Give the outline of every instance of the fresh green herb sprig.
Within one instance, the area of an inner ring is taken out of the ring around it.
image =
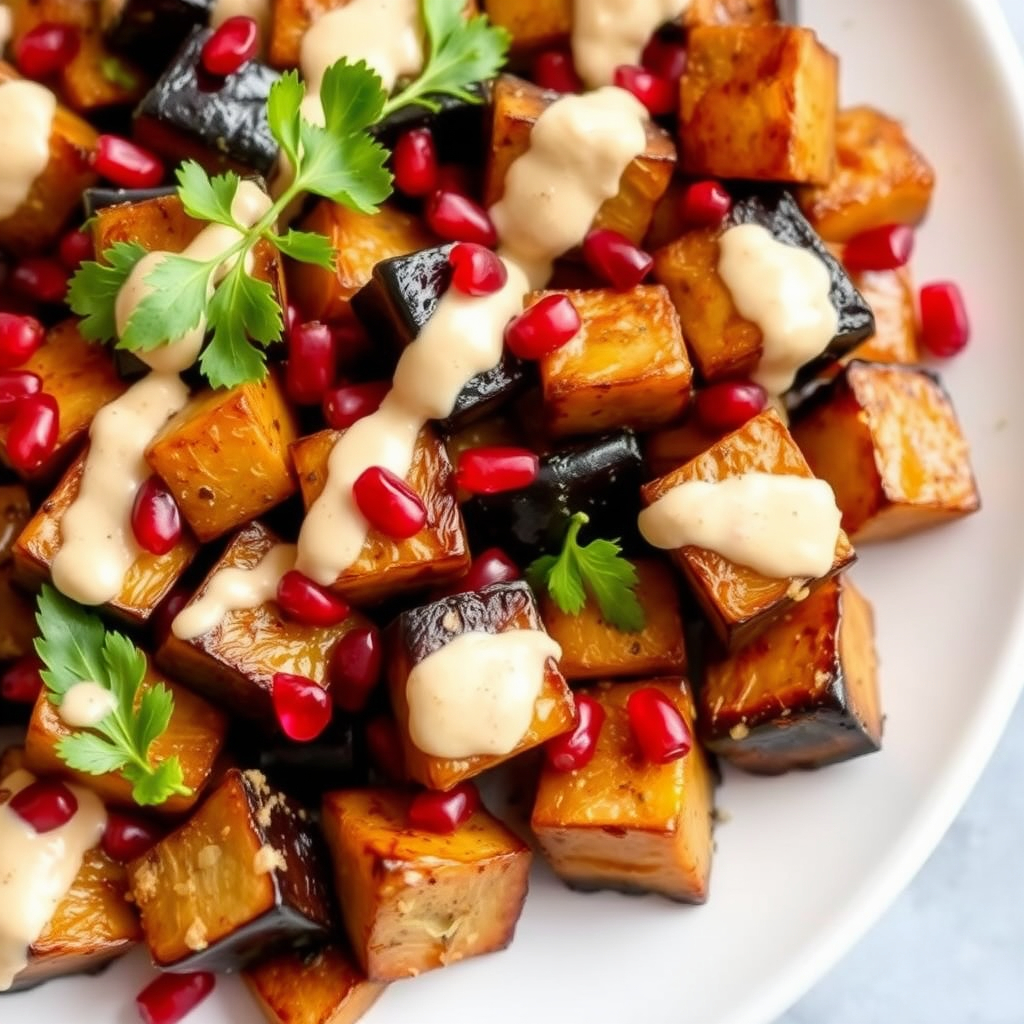
[[[41,633],[34,646],[45,667],[41,674],[49,700],[57,706],[75,683],[91,681],[112,692],[116,705],[93,729],[71,733],[59,741],[55,752],[70,769],[94,775],[118,772],[132,784],[132,798],[140,805],[159,805],[174,795],[190,796],[193,791],[183,784],[183,770],[177,755],[155,762],[150,755],[151,745],[167,731],[174,707],[173,695],[162,682],[141,689],[147,668],[145,654],[122,634],[106,630],[100,619],[46,584],[38,599],[36,621]]]
[[[527,569],[527,579],[535,591],[540,592],[546,589],[557,606],[566,614],[576,615],[584,608],[589,597],[595,600],[605,621],[622,632],[639,632],[645,627],[645,614],[635,592],[638,581],[635,565],[621,555],[621,548],[617,541],[596,539],[585,545],[579,543],[578,534],[590,518],[584,513],[578,512],[571,518],[560,554],[542,556],[533,561]]]

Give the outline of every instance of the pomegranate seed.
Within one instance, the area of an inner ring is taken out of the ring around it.
[[[574,93],[582,90],[583,84],[576,71],[570,54],[562,50],[547,50],[537,54],[533,64],[533,78],[543,88],[563,93]]]
[[[676,107],[678,100],[678,87],[672,81],[660,77],[641,67],[629,65],[621,65],[615,69],[613,80],[615,85],[631,93],[646,107],[652,116],[661,116],[669,113]]]
[[[466,575],[459,580],[448,592],[452,594],[478,591],[489,585],[501,582],[509,582],[521,578],[521,573],[518,567],[505,552],[498,548],[494,547],[481,552],[473,561]]]
[[[115,135],[103,134],[98,137],[94,158],[94,167],[97,173],[115,184],[126,188],[137,189],[154,187],[163,180],[165,171],[162,162],[153,154],[130,141]]]
[[[27,654],[20,658],[7,668],[0,678],[0,697],[12,703],[27,704],[35,704],[43,685],[40,673],[43,666],[39,658],[34,654]]]
[[[436,147],[432,132],[427,128],[409,130],[397,140],[393,155],[393,168],[396,188],[407,195],[417,197],[429,195],[438,185],[438,160]]]
[[[424,791],[416,794],[409,805],[408,820],[411,828],[438,834],[452,834],[473,815],[480,805],[479,794],[473,782],[465,781],[446,792]]]
[[[32,316],[22,315],[6,312],[0,312],[0,369],[5,370],[21,366],[33,355],[43,342],[45,334],[44,329],[40,322]]]
[[[842,261],[849,271],[879,271],[896,269],[905,265],[910,259],[914,245],[914,230],[906,225],[892,224],[862,232],[849,240],[843,250]]]
[[[72,819],[78,808],[78,801],[74,794],[64,783],[53,780],[37,780],[15,794],[9,801],[9,807],[38,833],[43,834],[61,827]]]
[[[569,296],[562,294],[546,296],[512,319],[505,328],[504,341],[511,352],[522,359],[534,360],[539,359],[561,348],[574,338],[582,326],[582,321]]]
[[[680,212],[685,223],[692,227],[714,226],[719,224],[730,212],[732,205],[731,194],[718,182],[711,179],[690,184],[680,199]]]
[[[464,242],[474,242],[484,246],[494,246],[497,242],[497,234],[488,214],[481,206],[469,198],[454,191],[439,190],[432,193],[426,204],[424,215],[431,230],[442,239]]]
[[[652,257],[619,233],[609,229],[600,228],[590,231],[584,242],[583,251],[587,263],[594,272],[620,290],[627,290],[641,283],[653,265]]]
[[[225,77],[237,71],[257,54],[260,43],[260,30],[257,21],[251,17],[238,15],[230,17],[220,24],[205,42],[201,52],[201,62],[204,69],[211,75],[218,77]]]
[[[450,163],[441,165],[438,170],[436,191],[451,192],[464,196],[470,196],[473,191],[473,179],[471,170],[463,164]]]
[[[146,853],[162,836],[162,831],[147,820],[111,810],[107,814],[107,823],[102,841],[102,849],[111,859],[119,863],[126,863]]]
[[[473,494],[493,494],[526,487],[536,479],[539,468],[539,457],[529,449],[512,447],[483,447],[464,451],[459,457],[456,479],[458,486]]]
[[[566,772],[582,768],[592,759],[606,715],[604,709],[600,703],[585,694],[580,693],[575,695],[577,714],[577,723],[571,731],[555,737],[544,744],[548,764],[557,771]]]
[[[966,345],[970,336],[969,320],[961,291],[954,282],[935,282],[922,287],[919,294],[921,333],[922,342],[929,353],[941,357],[948,357],[959,353]]]
[[[21,402],[29,396],[37,394],[41,391],[42,383],[41,379],[37,374],[26,371],[11,370],[13,371],[0,371],[0,423],[10,422],[14,417]]]
[[[655,34],[644,49],[641,59],[643,67],[657,76],[674,84],[678,83],[686,69],[687,55],[685,44],[681,41],[666,39]]]
[[[288,302],[285,307],[284,325],[286,336],[290,336],[291,332],[293,331],[300,321],[300,312],[298,308],[295,304]]]
[[[395,539],[405,539],[413,536],[423,528],[426,522],[426,508],[421,498],[405,481],[384,467],[374,466],[364,471],[353,484],[353,494],[359,510],[374,528]]]
[[[60,260],[68,270],[73,271],[77,270],[81,263],[94,258],[94,246],[91,234],[80,229],[74,229],[64,234],[59,243],[58,253]]]
[[[395,721],[387,716],[378,716],[368,722],[365,728],[365,738],[370,759],[379,772],[389,781],[396,782],[405,780],[404,759],[401,741]]]
[[[50,22],[41,22],[24,34],[15,50],[15,60],[20,71],[28,78],[41,79],[55,74],[68,64],[77,53],[80,45],[79,31],[74,27],[66,24]]]
[[[63,302],[67,293],[68,275],[64,266],[55,260],[44,257],[26,257],[16,266],[11,278],[12,285],[23,294],[34,301],[45,304],[57,304]]]
[[[695,413],[702,426],[711,433],[725,433],[737,429],[764,409],[767,403],[767,394],[761,386],[749,381],[723,381],[707,386],[698,392],[695,399]]]
[[[645,687],[632,692],[627,699],[627,713],[631,728],[641,749],[644,759],[653,764],[665,764],[685,756],[692,746],[692,737],[684,719],[672,701],[661,691],[652,687]]]
[[[213,991],[216,979],[214,974],[207,972],[165,973],[160,975],[140,992],[136,998],[139,1013],[144,1024],[175,1024],[203,1001]]]
[[[379,680],[382,664],[381,636],[377,627],[372,624],[351,629],[335,643],[330,659],[331,695],[337,708],[343,711],[355,713],[363,710],[371,691]]]
[[[331,593],[298,571],[292,570],[284,574],[279,583],[276,596],[277,603],[288,617],[302,624],[313,626],[334,626],[343,621],[350,613],[350,607],[345,601]]]
[[[507,270],[503,261],[490,249],[476,243],[462,242],[453,246],[449,253],[448,260],[453,269],[452,284],[458,291],[470,296],[482,296],[494,293],[502,288],[507,280]]]
[[[305,405],[320,404],[327,390],[334,382],[336,363],[336,354],[334,334],[329,326],[318,321],[310,321],[299,325],[289,334],[289,356],[286,366],[286,390],[291,400],[297,404]]]
[[[150,624],[153,637],[157,646],[161,645],[171,633],[172,624],[174,620],[181,611],[189,602],[192,595],[188,588],[174,589],[158,606],[151,617]]]
[[[377,410],[391,386],[389,381],[377,381],[368,383],[344,385],[328,390],[323,401],[323,412],[328,425],[337,430],[346,429],[361,419]]]
[[[301,742],[309,741],[320,735],[330,722],[332,715],[331,703],[326,690],[315,682],[305,677],[288,673],[279,672],[274,674],[272,686],[272,700],[276,716],[282,730],[288,738]]]
[[[27,397],[19,403],[9,428],[5,446],[7,459],[13,468],[22,473],[31,473],[39,469],[55,449],[59,432],[59,407],[52,395],[42,392]]]
[[[131,517],[132,528],[137,543],[146,551],[159,556],[166,554],[178,544],[182,536],[182,526],[180,513],[175,497],[158,477],[152,475],[141,486],[136,494]]]

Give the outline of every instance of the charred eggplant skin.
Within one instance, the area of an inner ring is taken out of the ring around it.
[[[173,194],[177,190],[172,186],[162,186],[144,189],[131,189],[97,186],[85,189],[82,196],[83,211],[86,219],[91,219],[99,210],[124,203],[136,203]]]
[[[206,25],[213,4],[212,0],[120,0],[116,2],[101,4],[103,29],[111,47],[157,68],[168,62],[193,29]]]

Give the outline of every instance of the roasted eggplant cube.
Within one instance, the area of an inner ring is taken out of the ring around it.
[[[692,28],[702,25],[756,24],[771,23],[780,20],[780,6],[777,0],[691,0],[684,12],[682,19],[686,28]]]
[[[155,964],[164,970],[235,970],[277,950],[324,942],[333,920],[332,898],[319,841],[304,811],[283,794],[271,789],[260,772],[231,769],[213,792],[188,821],[127,867],[132,895],[141,915],[144,935]]]
[[[15,569],[13,563],[0,564],[0,663],[30,654],[33,650],[33,641],[37,634],[34,603],[15,585]]]
[[[126,899],[127,889],[126,871],[97,847],[86,853],[79,873],[42,932],[30,947],[28,965],[15,979],[11,991],[23,990],[57,977],[96,971],[111,961],[129,952],[141,938],[141,931],[136,914]]]
[[[880,749],[882,728],[872,610],[846,575],[830,581],[792,608],[764,634],[726,659],[708,666],[699,700],[700,735],[709,748],[744,770],[765,774],[826,765]]]
[[[784,614],[794,601],[822,585],[827,579],[851,565],[856,556],[846,534],[840,530],[832,569],[819,579],[770,578],[707,549],[689,546],[670,553],[672,558],[685,575],[721,643],[732,651],[746,644]],[[774,410],[769,408],[680,468],[642,487],[643,500],[648,506],[680,483],[697,480],[712,482],[728,477],[755,472],[807,477],[814,475],[789,431]]]
[[[72,463],[52,493],[41,505],[16,542],[14,554],[17,579],[23,585],[33,590],[49,578],[52,562],[62,544],[61,523],[65,512],[78,496],[86,455],[86,451]],[[190,533],[185,531],[180,541],[168,553],[158,556],[142,550],[126,574],[124,584],[118,596],[105,607],[114,615],[133,625],[144,624],[180,579],[197,554],[198,545]]]
[[[834,172],[835,158],[838,80],[838,61],[807,28],[779,24],[698,26],[688,34],[686,69],[681,79],[679,125],[682,170],[689,175],[826,185]]]
[[[838,317],[837,333],[820,357],[810,361],[801,373],[807,375],[842,356],[874,330],[873,314],[844,269],[815,233],[789,192],[780,190],[736,196],[732,209],[721,225],[690,231],[655,253],[654,277],[668,289],[680,317],[683,333],[696,367],[705,383],[748,374],[755,369],[762,353],[762,333],[757,325],[739,315],[727,286],[719,275],[720,237],[729,228],[743,224],[755,224],[767,229],[777,241],[812,252],[827,266],[830,282],[830,298]]]
[[[167,729],[154,741],[149,753],[155,763],[174,757],[178,757],[183,773],[183,784],[193,791],[190,796],[175,794],[153,809],[158,814],[179,815],[192,809],[211,780],[217,759],[224,745],[228,723],[226,717],[209,703],[181,685],[168,679],[148,665],[141,691],[162,682],[174,698],[174,707]],[[138,807],[132,796],[132,785],[118,771],[96,776],[71,770],[58,755],[58,745],[74,731],[64,723],[45,690],[39,696],[34,707],[25,742],[27,766],[31,772],[41,775],[58,775],[90,788],[109,804],[131,808]]]
[[[541,617],[548,632],[562,648],[559,669],[569,681],[675,675],[686,671],[686,654],[678,588],[671,570],[662,562],[651,559],[635,561],[638,579],[636,594],[644,613],[645,623],[643,630],[632,633],[621,631],[605,622],[595,602],[589,600],[579,613],[569,614],[561,610],[547,593],[540,598]]]
[[[843,515],[843,527],[857,543],[899,537],[978,511],[980,501],[971,466],[969,448],[947,394],[933,374],[915,367],[853,361],[827,388],[814,394],[793,425],[793,436],[815,474],[830,482]]]
[[[54,397],[58,404],[59,424],[57,440],[53,452],[42,467],[31,476],[36,479],[49,476],[67,464],[86,436],[92,419],[101,408],[121,395],[127,386],[120,378],[109,352],[102,346],[87,342],[80,334],[77,320],[71,319],[60,322],[48,331],[44,343],[20,369],[34,373],[40,377],[43,390]],[[4,446],[9,430],[9,424],[0,422],[0,461],[3,457]]]
[[[363,969],[372,981],[393,981],[506,947],[511,941],[525,899],[531,855],[526,844],[482,808],[452,834],[444,835],[413,830],[407,822],[411,794],[381,789],[339,791],[325,795],[322,810],[322,825],[332,857],[337,890],[348,938]]]
[[[506,30],[511,38],[511,47],[514,53],[529,53],[536,50],[564,44],[570,34],[573,23],[573,0],[483,0],[483,6],[492,23]]]
[[[688,402],[692,372],[677,314],[667,290],[659,285],[639,286],[627,292],[605,289],[566,292],[581,317],[582,327],[569,343],[539,360],[548,429],[553,436],[599,433],[621,427],[643,430],[660,426],[678,417]],[[534,292],[526,298],[529,307],[553,292]]]
[[[398,540],[372,528],[357,560],[340,575],[332,589],[358,603],[373,602],[418,588],[450,582],[465,574],[470,564],[469,546],[455,493],[454,472],[445,447],[431,427],[424,427],[418,438],[407,482],[423,501],[427,511],[427,522],[423,529],[411,538]],[[328,430],[303,438],[292,446],[292,456],[306,509],[318,499],[326,484],[328,460],[332,449],[341,433]]]
[[[695,728],[693,700],[688,686],[680,677],[631,683],[602,683],[582,691],[598,701],[606,713],[592,761],[582,768],[563,773],[546,766],[541,777],[530,825],[553,871],[574,888],[654,892],[682,902],[702,903],[707,899],[712,855],[712,823],[715,777],[707,758],[697,743],[684,757],[660,766],[644,762],[629,724],[626,706],[630,694],[642,687],[654,687],[674,703],[692,732]]]
[[[433,789],[446,790],[571,728],[575,720],[575,706],[564,678],[553,660],[548,659],[529,727],[517,745],[505,755],[486,754],[456,759],[433,756],[418,748],[412,738],[407,687],[410,674],[417,665],[461,635],[470,632],[496,634],[517,630],[544,630],[532,590],[523,582],[492,585],[482,591],[459,594],[402,613],[389,629],[390,652],[387,671],[390,696],[404,750],[406,771],[411,778]]]
[[[538,477],[527,488],[490,495],[475,495],[462,506],[474,551],[497,545],[507,551],[513,558],[525,564],[544,551],[559,550],[571,516],[579,511],[589,515],[589,524],[584,530],[585,537],[620,538],[629,551],[640,547],[632,509],[639,511],[636,494],[643,479],[642,459],[636,437],[629,431],[622,431],[561,449],[541,457]]]
[[[23,484],[17,483],[0,484],[0,565],[5,565],[11,560],[16,539],[32,516],[32,507],[28,492]]]
[[[909,267],[905,266],[894,270],[856,272],[849,276],[871,310],[874,318],[874,333],[858,344],[843,357],[841,362],[846,363],[856,359],[877,362],[907,364],[917,364],[921,358],[918,330],[915,292]]]
[[[805,215],[822,237],[831,242],[844,242],[861,232],[893,223],[915,225],[926,217],[935,183],[934,170],[907,137],[901,123],[871,107],[861,106],[840,111],[837,122],[836,156],[837,166],[829,181],[818,186],[800,189],[798,197]]]
[[[708,449],[723,436],[721,432],[711,432],[699,423],[693,414],[686,416],[681,424],[649,433],[644,438],[644,454],[650,478],[663,476],[680,467]]]
[[[209,83],[201,69],[200,54],[212,30],[201,28],[193,31],[149,93],[145,96],[135,112],[134,135],[141,144],[172,161],[193,158],[211,173],[232,170],[269,176],[277,159],[278,146],[270,132],[266,110],[270,89],[279,77],[278,73],[256,60],[247,61],[237,72]]]
[[[96,175],[91,162],[98,134],[92,126],[63,106],[58,105],[54,115],[49,138],[49,158],[45,167],[33,182],[26,198],[11,214],[0,218],[0,249],[30,252],[48,248],[54,243],[78,206],[82,191],[96,182]],[[0,60],[0,84],[20,78],[10,65]]]
[[[382,983],[370,981],[354,963],[351,954],[337,944],[304,952],[289,951],[261,961],[245,970],[242,977],[263,1012],[268,1024],[355,1024],[380,996],[385,987]]]
[[[156,655],[160,666],[237,715],[259,722],[270,731],[277,728],[271,697],[273,678],[277,671],[304,676],[328,688],[330,684],[328,668],[330,654],[337,640],[351,629],[367,623],[357,612],[333,627],[307,625],[287,619],[273,600],[253,608],[229,610],[212,630],[186,641],[170,633]],[[224,570],[251,570],[280,542],[278,537],[259,522],[250,523],[236,534],[186,607],[190,607],[204,597],[214,575]]]
[[[397,353],[414,341],[433,315],[441,298],[449,286],[451,271],[447,256],[452,246],[442,245],[378,262],[373,268],[371,279],[352,298],[353,310],[373,337],[392,342]],[[443,430],[453,430],[490,412],[522,391],[529,382],[524,365],[506,349],[497,365],[472,377],[457,397],[450,416],[440,424]]]
[[[103,186],[95,186],[84,190],[82,196],[82,209],[86,220],[91,220],[100,210],[126,203],[140,203],[152,199],[163,198],[174,194],[176,190],[173,185],[142,189],[132,189]]]
[[[101,26],[112,47],[137,59],[145,59],[149,66],[161,68],[167,65],[192,31],[207,24],[214,0],[99,0]]]
[[[333,722],[320,736],[310,742],[296,743],[283,737],[270,743],[265,736],[252,737],[253,742],[242,747],[240,763],[253,764],[263,772],[270,784],[305,804],[316,804],[327,790],[367,784],[371,774],[369,755],[362,725],[349,717],[336,716]]]

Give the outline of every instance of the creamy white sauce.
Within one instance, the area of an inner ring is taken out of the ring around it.
[[[3,141],[3,156],[0,160],[0,219],[11,216],[27,199],[35,181],[48,165],[50,157],[49,143],[56,106],[56,98],[50,90],[34,82],[22,80],[14,80],[0,83],[0,137]]]
[[[117,702],[113,693],[108,689],[93,681],[80,681],[69,688],[64,694],[58,706],[58,715],[65,724],[71,728],[86,729],[96,727],[116,706]]]
[[[672,488],[638,515],[639,532],[654,547],[673,550],[691,545],[713,551],[725,558],[771,578],[814,578],[824,576],[833,566],[842,517],[829,484],[819,479],[763,473],[747,473],[713,482],[689,481]]]
[[[679,17],[689,6],[691,0],[574,0],[571,40],[571,49],[576,70],[585,84],[592,88],[611,83],[616,67],[622,65],[639,65],[643,50],[653,34],[660,26]]]
[[[257,607],[275,598],[280,580],[295,565],[295,545],[277,544],[268,551],[257,565],[250,569],[232,567],[219,570],[211,578],[202,592],[176,616],[172,623],[172,633],[180,639],[189,640],[208,632],[217,626],[229,612]]]
[[[543,631],[525,629],[493,634],[474,631],[457,636],[418,663],[409,674],[406,684],[410,737],[418,748],[430,756],[457,759],[480,755],[506,755],[516,748],[529,730],[543,685],[547,660],[561,658],[561,647]]]
[[[825,349],[838,330],[838,315],[830,299],[830,282],[827,266],[812,252],[780,242],[761,225],[743,224],[726,229],[721,238],[718,272],[729,291],[739,314],[759,326],[763,337],[763,355],[752,378],[771,394],[779,395],[791,387],[797,370]]]
[[[211,28],[216,28],[231,17],[242,16],[251,18],[259,25],[261,52],[265,49],[271,26],[271,0],[214,0],[208,19],[208,23]]]
[[[78,801],[78,809],[68,823],[41,835],[8,807],[9,798],[35,781],[29,772],[17,771],[0,781],[4,803],[0,804],[0,993],[10,988],[16,976],[27,966],[29,948],[40,936],[80,871],[86,852],[100,842],[105,828],[107,815],[98,797],[83,787],[69,786]]]

